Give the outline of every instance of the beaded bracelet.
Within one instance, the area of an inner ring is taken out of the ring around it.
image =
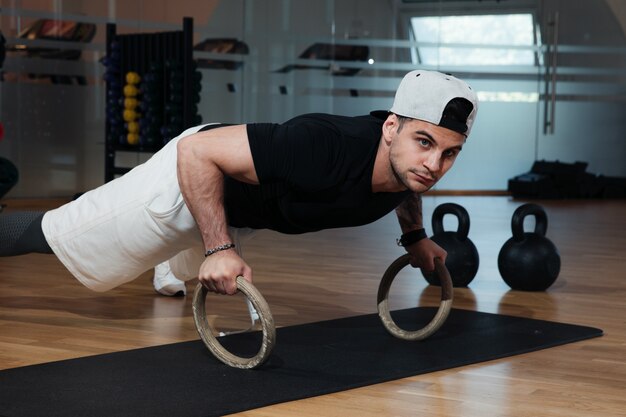
[[[235,248],[235,244],[231,243],[227,243],[208,250],[205,253],[205,257],[207,257],[217,252],[233,248]]]

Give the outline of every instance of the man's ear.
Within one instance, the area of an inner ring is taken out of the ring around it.
[[[389,115],[383,124],[382,129],[382,134],[383,138],[387,144],[390,144],[393,136],[396,132],[398,128],[398,117],[394,114],[389,114]]]

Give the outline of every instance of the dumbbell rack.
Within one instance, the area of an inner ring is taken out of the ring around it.
[[[189,17],[184,17],[182,31],[133,34],[116,34],[116,24],[107,24],[106,31],[106,55],[110,58],[113,54],[112,42],[117,42],[116,47],[119,58],[119,69],[115,76],[119,73],[119,79],[115,81],[117,89],[125,84],[125,74],[130,71],[145,74],[149,67],[155,63],[163,64],[174,61],[182,64],[183,77],[182,104],[182,126],[183,130],[193,125],[194,120],[192,95],[193,91],[193,19]],[[123,151],[153,153],[159,150],[163,145],[162,141],[148,146],[140,144],[133,146],[120,143],[119,138],[113,136],[111,123],[107,114],[105,125],[105,183],[113,180],[116,175],[123,175],[132,168],[121,167],[115,166],[116,152]],[[114,87],[107,80],[106,85],[106,99],[117,93],[111,91]]]

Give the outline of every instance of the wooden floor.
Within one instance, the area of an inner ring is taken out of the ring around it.
[[[626,416],[626,201],[541,201],[549,216],[548,236],[560,249],[562,268],[558,280],[547,292],[529,293],[510,290],[499,277],[496,259],[501,246],[510,236],[510,217],[520,202],[506,197],[429,196],[425,198],[425,219],[430,233],[430,213],[439,204],[450,201],[462,204],[471,216],[470,236],[482,256],[478,274],[468,289],[455,289],[454,307],[593,326],[604,329],[603,337],[518,356],[245,412],[240,416],[482,416]],[[77,283],[53,256],[29,255],[15,258],[0,258],[0,369],[194,339],[198,339],[191,314],[190,297],[173,299],[155,295],[148,272],[132,283],[104,294],[91,292]],[[375,295],[382,272],[403,251],[393,243],[399,232],[394,217],[388,216],[373,225],[352,229],[326,231],[308,235],[290,237],[262,231],[245,248],[245,256],[255,271],[255,282],[271,305],[277,325],[282,326],[376,312]],[[415,274],[408,290],[394,299],[395,307],[436,304],[438,293],[427,287],[420,274]],[[237,311],[240,300],[214,295],[217,311]],[[36,202],[9,202],[8,210],[53,206],[60,201]],[[446,231],[456,227],[454,218],[445,217]],[[196,282],[189,282],[188,289],[192,290]]]

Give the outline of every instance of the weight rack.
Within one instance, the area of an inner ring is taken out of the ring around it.
[[[122,97],[121,90],[126,82],[125,77],[127,72],[132,71],[136,72],[141,76],[146,73],[154,63],[165,65],[172,62],[182,64],[183,77],[182,102],[182,131],[194,124],[193,99],[193,74],[194,70],[193,53],[193,19],[186,16],[183,20],[182,30],[165,32],[133,34],[116,34],[116,24],[107,23],[106,32],[106,57],[117,56],[116,69],[112,80],[107,79],[106,83],[107,111],[105,126],[105,183],[113,180],[116,175],[123,175],[131,169],[115,166],[116,152],[123,151],[154,153],[164,145],[163,140],[147,146],[142,144],[134,146],[120,143],[119,137],[113,137],[111,121],[108,112],[110,104],[109,98],[117,94],[116,90],[120,90],[119,98]],[[164,92],[163,101],[169,96]],[[162,89],[168,89],[165,82]],[[115,41],[116,45],[112,47]]]

